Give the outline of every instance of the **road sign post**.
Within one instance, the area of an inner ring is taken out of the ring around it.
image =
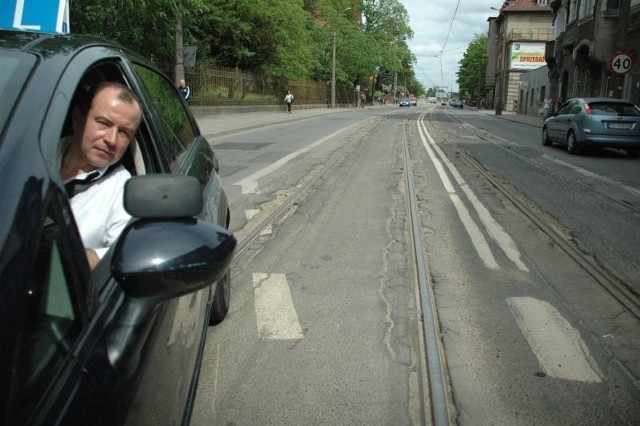
[[[609,66],[612,73],[616,75],[623,75],[629,72],[633,67],[633,61],[630,55],[624,52],[615,52],[611,57],[609,61]]]

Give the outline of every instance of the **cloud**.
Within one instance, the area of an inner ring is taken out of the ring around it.
[[[487,19],[491,16],[497,16],[498,12],[490,8],[499,8],[504,1],[498,0],[447,0],[439,2],[435,2],[424,0],[398,0],[403,4],[409,15],[410,25],[415,35],[408,43],[410,49],[417,59],[415,66],[416,77],[427,88],[435,86],[446,87],[452,91],[457,91],[458,87],[456,82],[459,63],[469,44],[476,35],[488,33],[488,24]]]

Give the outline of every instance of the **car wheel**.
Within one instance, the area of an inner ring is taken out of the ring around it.
[[[640,155],[640,149],[627,149],[626,151],[628,156],[631,158],[638,158]]]
[[[545,146],[551,146],[553,143],[549,137],[548,135],[548,131],[546,127],[543,127],[542,132],[542,144]]]
[[[567,137],[567,152],[572,155],[576,155],[579,154],[580,149],[577,142],[575,135],[572,131],[570,131]]]
[[[230,269],[217,284],[212,303],[212,307],[208,325],[216,325],[223,321],[228,312],[230,303],[230,289],[231,273]]]

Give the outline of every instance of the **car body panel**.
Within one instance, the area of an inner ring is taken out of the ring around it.
[[[603,147],[623,149],[633,152],[640,149],[640,110],[630,102],[619,99],[603,98],[575,98],[569,100],[559,108],[557,112],[545,121],[544,127],[551,142],[566,144],[570,134],[575,135],[575,140],[579,147]]]
[[[0,115],[0,192],[2,196],[0,230],[0,290],[4,297],[0,305],[0,424],[33,423],[86,424],[89,418],[94,423],[183,423],[189,421],[216,282],[190,294],[160,302],[128,297],[110,272],[112,248],[94,271],[90,271],[62,182],[58,173],[61,156],[60,138],[65,132],[70,102],[80,82],[93,75],[127,84],[139,95],[143,108],[143,120],[136,137],[143,171],[136,167],[135,173],[170,173],[194,176],[200,183],[205,205],[198,219],[227,227],[230,220],[227,200],[217,171],[218,163],[210,144],[201,134],[194,119],[176,88],[154,65],[116,45],[90,37],[59,35],[1,30],[0,35],[0,55],[27,58],[7,87],[0,87],[5,107]],[[46,291],[62,295],[62,301],[53,304],[66,311],[60,318],[63,339],[67,349],[52,346],[40,353],[24,337],[33,327],[39,337],[38,324],[25,325],[33,315],[30,294],[44,294],[39,287],[44,278],[50,285],[64,283],[64,289],[47,287]],[[124,335],[138,344],[125,374],[113,367],[113,341]],[[132,310],[141,315],[139,324],[115,327]],[[41,267],[41,257],[54,266]],[[138,70],[143,67],[149,71],[146,77]]]
[[[411,105],[410,100],[406,98],[401,98],[398,103],[399,107],[410,107]]]

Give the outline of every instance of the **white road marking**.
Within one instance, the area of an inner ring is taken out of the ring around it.
[[[536,356],[541,367],[547,375],[556,378],[577,381],[598,383],[602,381],[602,375],[578,331],[549,303],[528,297],[507,298],[508,304],[517,321],[520,328]]]
[[[249,210],[245,210],[245,216],[247,220],[250,220],[257,215],[260,211],[259,209],[247,209]]]
[[[310,144],[281,158],[272,164],[234,183],[234,185],[240,185],[242,194],[257,193],[258,189],[258,180],[263,177],[275,171],[296,157],[313,149],[319,146],[325,142],[346,131],[360,124],[359,122],[352,125],[341,129]]]
[[[473,220],[467,209],[456,192],[443,167],[442,162],[438,159],[425,138],[425,134],[431,139],[430,135],[422,127],[419,119],[418,128],[422,142],[438,173],[442,182],[452,201],[460,219],[468,234],[476,251],[487,268],[497,270],[499,266],[492,253],[490,247],[479,228]]]
[[[514,241],[510,236],[494,218],[489,211],[476,196],[452,163],[448,159],[444,153],[437,145],[422,122],[418,119],[418,128],[423,144],[434,164],[446,189],[449,193],[461,219],[471,238],[476,249],[486,265],[491,269],[499,269],[488,244],[484,238],[462,202],[458,199],[454,200],[452,196],[456,192],[441,164],[445,165],[477,213],[487,232],[505,254],[521,271],[528,272],[530,271],[521,259],[521,255]],[[474,236],[477,232],[481,236]],[[441,160],[433,152],[435,151]]]
[[[543,157],[551,161],[568,168],[572,169],[577,172],[583,175],[594,179],[599,180],[623,189],[628,192],[636,196],[640,196],[640,190],[629,186],[614,180],[594,173],[574,165],[545,154]]]
[[[289,340],[299,340],[304,338],[295,308],[293,304],[289,287],[286,278],[285,274],[277,274],[253,273],[253,281],[255,296],[255,306],[257,323],[260,339]]]

